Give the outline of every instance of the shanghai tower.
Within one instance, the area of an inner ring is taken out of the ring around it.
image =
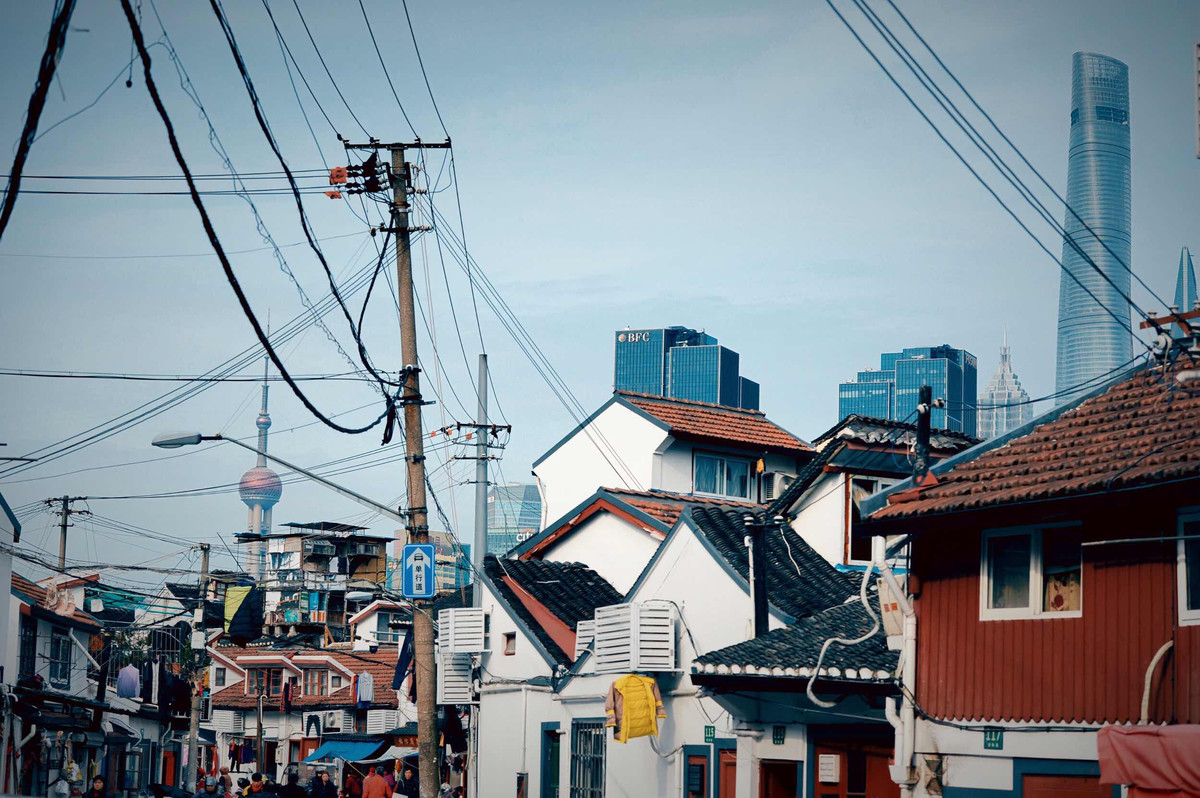
[[[1073,57],[1066,217],[1059,302],[1056,391],[1059,405],[1103,381],[1104,376],[1132,360],[1132,337],[1129,300],[1131,285],[1131,195],[1128,67],[1118,60],[1098,54],[1077,52]],[[1108,281],[1088,263],[1088,258],[1107,277]]]

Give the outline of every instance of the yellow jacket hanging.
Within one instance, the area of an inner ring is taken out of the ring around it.
[[[658,719],[666,719],[666,713],[657,684],[653,678],[631,674],[616,679],[610,687],[605,702],[606,726],[614,728],[614,740],[623,743],[638,736],[658,736]]]

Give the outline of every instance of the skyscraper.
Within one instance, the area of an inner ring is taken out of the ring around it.
[[[759,409],[759,384],[739,375],[739,353],[718,344],[716,338],[703,332],[679,326],[657,329],[616,331],[615,335],[614,364],[614,390],[669,397],[749,409]]]
[[[1132,360],[1132,335],[1128,297],[1131,289],[1131,199],[1128,67],[1115,59],[1098,54],[1077,52],[1073,57],[1067,196],[1063,257],[1064,270],[1060,283],[1056,386],[1059,405],[1072,399],[1083,385],[1114,370]],[[1089,258],[1104,276],[1088,263]]]
[[[977,359],[971,353],[945,344],[937,347],[917,347],[880,355],[880,370],[859,371],[856,380],[839,384],[839,419],[854,414],[892,420],[911,421],[915,419],[919,388],[923,385],[931,385],[934,397],[945,400],[945,407],[932,409],[931,420],[932,427],[952,430],[976,436]]]
[[[1197,298],[1197,284],[1191,256],[1189,249],[1185,246],[1181,251],[1179,268],[1173,305],[1178,308],[1181,313],[1185,313],[1195,309]],[[1186,329],[1180,324],[1176,324],[1174,328],[1174,337],[1185,337]],[[1197,325],[1196,321],[1191,322],[1193,328]]]
[[[1033,406],[1029,402],[1029,395],[1022,387],[1012,367],[1009,347],[1005,333],[998,367],[986,389],[979,397],[978,424],[978,437],[985,439],[1000,436],[1033,419]]]
[[[489,490],[487,500],[487,538],[486,553],[500,556],[518,544],[541,531],[541,498],[536,484],[512,483],[495,485]]]

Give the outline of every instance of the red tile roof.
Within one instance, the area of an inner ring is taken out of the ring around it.
[[[761,411],[741,409],[712,404],[619,391],[617,396],[668,425],[674,436],[717,442],[731,442],[746,445],[752,448],[793,453],[813,451],[812,447],[767,419]]]
[[[758,505],[723,499],[654,491],[638,491],[620,488],[605,488],[604,491],[619,498],[627,504],[645,513],[671,528],[688,505],[707,504],[725,506],[758,507]]]
[[[290,660],[296,656],[314,656],[327,655],[356,674],[370,672],[374,679],[374,706],[397,708],[396,692],[391,687],[397,656],[396,648],[383,649],[373,652],[357,652],[308,648],[288,649],[219,647],[216,651],[235,661],[240,656],[281,656]],[[343,687],[325,696],[296,696],[291,704],[298,709],[314,708],[351,707],[356,704],[352,681],[349,677],[343,679]],[[255,709],[257,698],[253,695],[245,695],[244,683],[240,681],[213,694],[213,707],[220,709]],[[280,697],[269,697],[264,703],[264,709],[279,711]],[[305,662],[303,667],[326,667],[333,673],[340,673],[331,666]],[[259,667],[252,664],[238,663],[243,668]],[[297,686],[302,685],[302,680],[297,679]],[[273,667],[264,663],[261,667]]]
[[[13,571],[11,585],[12,589],[19,592],[32,599],[37,606],[48,612],[54,612],[51,610],[45,610],[44,604],[46,596],[46,589]],[[100,628],[101,624],[95,619],[76,607],[69,616],[62,616],[64,621],[68,619],[85,626]]]
[[[1036,427],[1033,431],[936,475],[936,484],[891,495],[888,505],[870,515],[870,521],[965,511],[991,506],[1061,498],[1189,478],[1200,478],[1200,389],[1189,394],[1158,369],[1148,369]]]

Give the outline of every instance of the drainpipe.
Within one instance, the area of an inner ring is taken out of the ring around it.
[[[901,788],[901,798],[911,798],[915,781],[912,767],[915,748],[915,705],[913,699],[916,688],[916,663],[917,619],[912,605],[887,561],[888,556],[908,544],[910,536],[904,536],[888,547],[884,537],[878,535],[872,539],[873,558],[882,575],[892,597],[898,605],[903,615],[903,642],[901,652],[901,685],[904,689],[898,714],[892,700],[885,703],[885,714],[895,730],[895,763],[892,767],[891,777]]]
[[[1152,677],[1160,662],[1174,645],[1174,640],[1169,640],[1160,647],[1152,658],[1145,673],[1139,725],[1146,725],[1149,721],[1149,706]]]

